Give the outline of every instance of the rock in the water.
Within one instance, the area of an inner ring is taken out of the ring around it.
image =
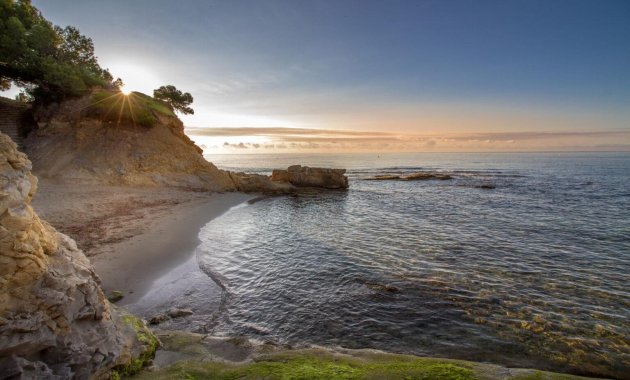
[[[107,298],[110,302],[115,303],[123,299],[124,297],[124,296],[123,292],[116,290],[114,290],[109,294]]]
[[[331,189],[344,189],[348,188],[348,179],[345,175],[346,169],[314,168],[306,166],[294,165],[285,170],[274,169],[272,173],[271,180],[275,182],[289,183],[297,187],[309,187]]]
[[[260,192],[268,194],[290,194],[303,192],[302,188],[339,189],[346,189],[348,186],[348,178],[344,175],[345,169],[312,168],[298,165],[294,165],[285,170],[274,170],[271,177],[263,175],[255,174],[229,172],[230,177],[238,190],[245,192]]]
[[[31,164],[26,155],[18,151],[9,137],[0,132],[0,373],[16,379],[45,378],[76,379],[107,378],[112,368],[125,368],[139,357],[150,358],[159,343],[142,322],[108,303],[99,285],[99,280],[91,264],[73,240],[57,231],[37,216],[30,204],[37,187],[37,180],[31,173]]]
[[[269,194],[288,194],[296,192],[296,187],[289,183],[277,182],[272,181],[269,176],[267,176],[256,174],[251,174],[240,172],[228,172],[231,179],[239,191],[246,192],[259,192]]]
[[[188,309],[180,308],[171,308],[167,313],[169,317],[174,318],[182,317],[192,315],[194,314],[192,310]]]

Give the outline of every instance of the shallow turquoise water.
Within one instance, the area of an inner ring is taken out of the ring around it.
[[[630,153],[582,154],[464,154],[208,156],[220,168],[264,173],[297,163],[315,166],[348,168],[351,190],[310,196],[268,198],[233,211],[209,223],[200,233],[202,244],[197,253],[200,267],[224,288],[223,308],[205,327],[216,334],[241,334],[260,339],[295,345],[306,344],[338,345],[496,362],[502,364],[563,370],[624,378],[630,371],[630,171]],[[422,171],[450,173],[454,180],[398,182],[364,180],[376,174],[407,173]]]

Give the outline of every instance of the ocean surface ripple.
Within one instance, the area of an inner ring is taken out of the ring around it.
[[[200,233],[202,244],[197,252],[198,265],[225,289],[224,304],[219,314],[207,324],[214,334],[237,334],[293,345],[311,344],[334,345],[495,362],[503,365],[532,367],[622,378],[630,372],[630,168],[630,154],[541,154],[537,155],[479,154],[411,154],[407,155],[219,156],[209,158],[221,168],[266,172],[295,163],[349,168],[351,190],[307,196],[268,198],[237,209],[209,223]],[[368,181],[364,178],[386,174],[406,174],[420,172],[434,172],[453,175],[453,180],[401,181]]]

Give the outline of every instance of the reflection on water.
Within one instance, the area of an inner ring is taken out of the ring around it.
[[[206,326],[217,334],[240,334],[292,344],[332,344],[355,348],[370,347],[393,351],[490,361],[505,364],[624,377],[630,370],[630,298],[627,284],[630,265],[630,154],[605,155],[442,155],[414,155],[390,157],[316,156],[294,162],[295,157],[277,156],[255,162],[248,156],[224,158],[233,167],[262,171],[298,162],[350,168],[351,190],[311,196],[269,198],[232,212],[208,224],[201,232],[202,245],[198,253],[199,266],[225,289],[223,310]],[[362,178],[383,174],[419,172],[446,172],[455,178],[447,181],[367,181]]]

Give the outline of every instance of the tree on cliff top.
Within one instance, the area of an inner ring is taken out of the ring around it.
[[[77,28],[70,26],[63,28],[54,25],[44,18],[39,10],[32,6],[30,0],[0,0],[0,89],[9,89],[13,83],[26,88],[27,92],[39,100],[46,101],[81,95],[87,90],[96,86],[110,86],[113,78],[109,72],[101,68],[94,53],[94,47],[91,39],[82,35]]]
[[[175,111],[179,112],[183,114],[194,114],[194,110],[188,106],[193,103],[193,98],[191,94],[187,92],[183,93],[174,86],[172,85],[166,85],[154,90],[153,95],[154,98],[165,102]]]

